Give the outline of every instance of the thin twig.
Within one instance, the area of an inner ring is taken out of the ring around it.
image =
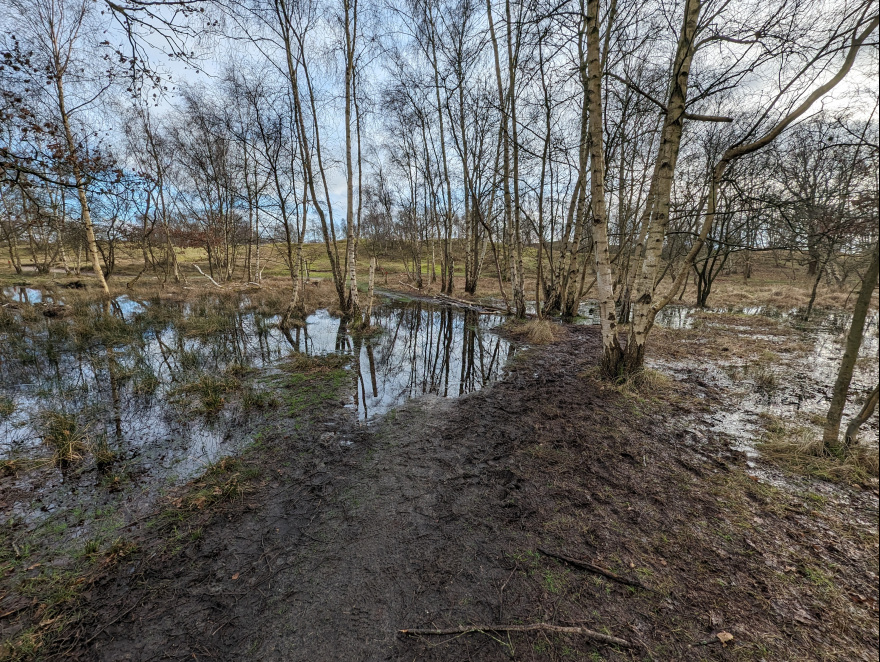
[[[557,553],[551,552],[538,546],[538,551],[547,556],[558,559],[575,566],[595,573],[617,582],[637,588],[654,592],[658,592],[656,590],[646,586],[638,581],[619,576],[599,566],[583,561],[571,558]]]
[[[436,629],[401,629],[398,633],[412,635],[437,635],[464,634],[476,632],[516,632],[547,631],[568,634],[575,634],[585,636],[596,641],[626,647],[632,647],[631,643],[623,639],[581,627],[573,627],[559,626],[546,623],[537,623],[526,625],[486,625],[464,626]]]

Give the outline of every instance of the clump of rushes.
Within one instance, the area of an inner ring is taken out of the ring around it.
[[[332,354],[311,356],[299,353],[296,353],[291,355],[287,361],[279,366],[283,370],[293,373],[302,373],[309,374],[330,372],[342,368],[348,364],[350,359],[344,355]]]
[[[92,446],[92,450],[98,470],[102,473],[106,472],[107,470],[117,458],[117,453],[109,447],[106,437],[102,436],[99,441]]]
[[[814,428],[785,421],[772,414],[761,414],[765,432],[757,447],[765,459],[796,473],[830,481],[861,482],[877,477],[880,469],[877,450],[860,445],[853,446],[845,456],[839,457],[826,453],[821,436]]]
[[[773,370],[763,363],[757,363],[748,366],[748,372],[754,381],[756,389],[768,393],[776,389],[777,383],[776,375]]]
[[[53,464],[62,468],[82,460],[89,449],[89,434],[76,415],[64,412],[63,411],[43,411],[40,415],[40,425],[43,442],[53,451]]]
[[[84,306],[74,311],[74,318],[73,331],[79,347],[86,347],[94,343],[102,344],[106,346],[114,346],[123,345],[131,342],[137,334],[137,330],[123,319],[112,314],[106,312],[98,306]]]
[[[624,389],[633,389],[640,393],[648,395],[653,394],[665,389],[668,389],[673,380],[667,375],[656,370],[646,368],[636,372],[630,379],[625,382]]]
[[[132,390],[135,395],[149,395],[155,392],[160,387],[160,381],[150,366],[142,366],[134,372],[132,383]]]
[[[13,476],[24,470],[27,464],[24,460],[17,458],[7,458],[9,459],[0,460],[0,476]]]
[[[246,410],[257,409],[262,409],[277,406],[279,402],[278,398],[273,394],[265,390],[257,389],[248,386],[243,392],[241,396],[241,402],[242,408]]]
[[[234,378],[242,378],[252,371],[252,368],[240,362],[232,362],[225,368],[224,373],[228,376]]]
[[[198,399],[200,405],[195,408],[208,413],[216,413],[224,406],[226,394],[239,388],[240,383],[231,377],[220,378],[205,374],[196,381],[185,384],[176,389],[173,394],[178,397],[188,395]]]
[[[0,395],[0,422],[7,419],[15,412],[15,404],[13,399],[5,395]]]

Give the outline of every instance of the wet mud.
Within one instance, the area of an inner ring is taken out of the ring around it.
[[[305,420],[275,419],[249,460],[259,478],[248,493],[179,521],[171,545],[168,530],[133,525],[129,534],[139,551],[90,577],[75,603],[76,614],[50,652],[49,659],[104,660],[212,659],[223,660],[803,660],[869,660],[877,658],[877,499],[870,491],[850,490],[834,501],[808,491],[780,490],[751,474],[745,454],[729,449],[727,438],[695,424],[695,413],[708,416],[720,402],[687,375],[658,394],[625,392],[592,379],[600,348],[598,329],[572,326],[566,340],[516,355],[497,384],[452,400],[428,395],[391,410],[373,425],[359,425],[351,413],[327,403]],[[633,648],[606,646],[575,635],[532,633],[420,637],[401,635],[399,629],[536,622],[582,626],[628,640]],[[540,553],[539,547],[585,560],[645,585],[642,590],[566,564]]]

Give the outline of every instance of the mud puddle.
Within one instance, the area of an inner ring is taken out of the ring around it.
[[[209,465],[248,446],[271,411],[264,407],[273,400],[274,378],[291,357],[336,354],[346,357],[352,385],[343,389],[342,403],[362,422],[370,421],[420,395],[454,397],[477,390],[500,377],[515,347],[489,330],[503,319],[419,302],[383,301],[373,310],[373,321],[382,331],[365,337],[352,334],[324,309],[309,316],[305,327],[284,334],[277,326],[279,317],[255,305],[245,294],[230,301],[208,296],[189,301],[137,300],[124,296],[113,299],[109,315],[98,304],[69,302],[71,312],[55,320],[41,314],[46,300],[63,306],[65,297],[33,288],[17,288],[5,295],[19,304],[15,310],[3,310],[0,324],[0,456],[0,521],[31,531],[47,526],[59,530],[67,541],[89,535],[94,511],[113,512],[117,525],[139,518],[169,489],[201,474]],[[50,422],[78,443],[73,460],[60,462]]]

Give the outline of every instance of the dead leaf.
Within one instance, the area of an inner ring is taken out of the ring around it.
[[[724,646],[726,646],[727,642],[731,641],[734,639],[733,635],[725,631],[723,631],[716,634],[716,636],[722,644]]]
[[[239,577],[240,573],[235,573],[231,578],[232,581],[236,581]]]

